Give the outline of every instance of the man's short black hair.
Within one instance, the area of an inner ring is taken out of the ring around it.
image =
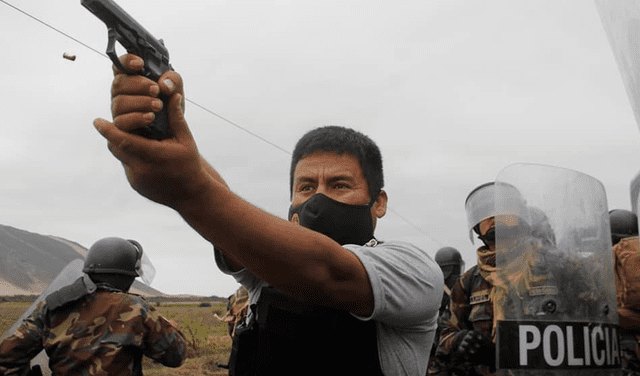
[[[339,154],[348,153],[356,157],[359,161],[365,177],[368,183],[371,202],[375,200],[382,189],[384,185],[382,159],[380,151],[377,145],[367,136],[359,132],[352,129],[338,126],[323,126],[310,131],[303,136],[297,143],[293,152],[290,171],[290,195],[293,196],[293,184],[295,168],[300,159],[315,152],[335,152]]]

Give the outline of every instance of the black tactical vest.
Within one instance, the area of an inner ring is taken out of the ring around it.
[[[229,364],[231,376],[266,375],[334,375],[338,376],[371,375],[382,375],[378,352],[375,321],[361,321],[355,318],[348,312],[301,302],[270,287],[263,287],[257,304],[254,308],[254,315],[258,320],[238,327]]]

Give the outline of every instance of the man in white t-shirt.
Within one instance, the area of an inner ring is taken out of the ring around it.
[[[238,333],[230,363],[232,375],[302,374],[309,375],[424,375],[437,323],[437,317],[443,289],[443,278],[439,267],[425,252],[410,244],[399,242],[378,242],[373,235],[377,220],[386,214],[387,194],[383,191],[382,162],[378,147],[365,135],[350,129],[332,126],[315,129],[301,138],[294,150],[290,173],[291,205],[288,221],[273,216],[248,203],[230,191],[223,179],[200,155],[183,116],[184,106],[181,77],[175,72],[166,72],[157,83],[142,76],[130,76],[114,67],[116,76],[112,88],[113,123],[98,118],[93,124],[109,142],[109,149],[123,164],[131,186],[147,198],[173,208],[197,231],[214,245],[218,264],[223,271],[232,275],[249,290],[253,307],[249,325]],[[170,138],[162,140],[149,140],[128,132],[148,125],[159,108],[157,97],[160,93],[167,96]],[[141,58],[126,54],[121,60],[127,70],[138,73],[143,66]]]

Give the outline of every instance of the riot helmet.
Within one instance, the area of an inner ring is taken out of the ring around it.
[[[622,239],[627,237],[638,236],[638,220],[636,214],[630,211],[622,209],[614,209],[609,212],[610,223],[611,229],[612,245],[617,244]]]
[[[531,235],[535,238],[541,241],[544,246],[552,247],[556,247],[556,239],[555,234],[548,217],[543,210],[537,207],[529,206],[528,210],[531,222],[532,232],[531,230]]]
[[[436,252],[435,256],[435,260],[441,268],[445,266],[459,266],[464,270],[464,262],[459,251],[455,248],[447,246],[441,248]]]
[[[503,182],[489,182],[479,186],[472,190],[465,200],[465,208],[470,239],[473,244],[473,233],[480,235],[480,223],[488,219],[494,219],[496,224],[501,225],[505,228],[516,228],[524,226],[528,226],[528,214],[525,203],[519,191],[513,186]],[[496,206],[496,198],[497,194],[500,198],[499,206]],[[495,240],[495,230],[489,236]],[[488,242],[483,239],[485,244]]]
[[[446,286],[451,289],[466,267],[459,251],[455,248],[446,246],[439,249],[436,253],[434,258],[442,270]]]
[[[473,231],[478,232],[478,226],[480,222],[494,216],[495,212],[494,182],[488,182],[477,187],[470,192],[465,201],[465,208],[467,216],[467,223],[469,231],[469,235],[472,245],[474,242],[473,235]]]
[[[137,242],[115,237],[109,237],[98,240],[91,246],[86,255],[83,271],[88,274],[116,274],[132,276],[134,277],[139,276],[142,254],[142,247]]]

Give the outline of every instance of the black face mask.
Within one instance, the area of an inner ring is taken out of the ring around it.
[[[314,194],[311,198],[296,207],[290,206],[288,217],[290,221],[292,216],[297,213],[299,217],[299,222],[302,226],[325,235],[342,245],[347,244],[352,244],[363,245],[373,239],[373,222],[371,214],[371,207],[373,203],[365,205],[352,205],[343,203],[333,200],[322,194]]]

